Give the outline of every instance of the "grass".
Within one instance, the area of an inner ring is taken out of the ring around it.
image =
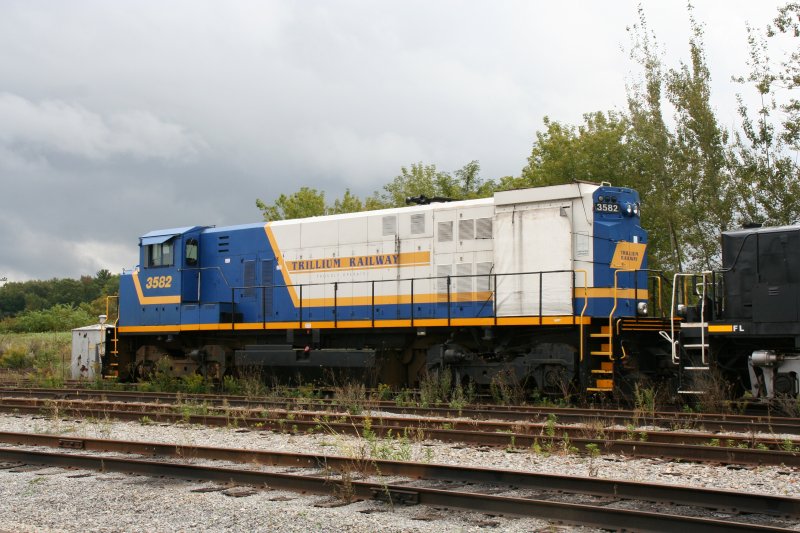
[[[10,333],[0,334],[0,371],[9,379],[28,379],[44,386],[56,386],[63,384],[63,380],[69,377],[71,358],[71,332],[58,332],[56,333]]]
[[[520,405],[524,403],[525,397],[525,390],[524,386],[517,378],[515,373],[510,370],[504,370],[497,373],[492,379],[490,385],[490,391],[493,401],[499,405]]]
[[[466,405],[474,402],[477,396],[477,392],[473,383],[463,385],[456,379],[454,384],[453,374],[446,369],[442,371],[436,370],[426,373],[420,381],[419,390],[419,406],[424,407],[430,407],[445,404],[452,409],[462,410]],[[406,403],[406,391],[401,391],[395,399],[396,405],[402,405]]]

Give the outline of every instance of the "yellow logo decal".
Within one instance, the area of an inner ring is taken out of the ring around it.
[[[626,270],[636,270],[641,268],[643,261],[646,248],[646,244],[640,243],[633,243],[622,241],[617,243],[614,255],[610,264],[611,268]]]

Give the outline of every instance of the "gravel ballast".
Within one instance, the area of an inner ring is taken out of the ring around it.
[[[275,490],[246,491],[238,498],[235,491],[192,492],[214,484],[115,474],[48,468],[36,469],[0,469],[0,531],[340,531],[355,532],[390,531],[535,531],[549,526],[546,521],[488,516],[480,513],[442,510],[425,507],[393,507],[377,502],[363,501],[341,506],[330,496],[311,496]],[[348,456],[358,458],[382,454],[381,458],[518,470],[576,476],[588,476],[800,497],[800,471],[784,467],[730,467],[606,456],[593,459],[576,455],[474,447],[429,441],[385,439],[369,440],[325,432],[298,436],[265,431],[180,425],[147,424],[104,420],[85,421],[50,417],[0,415],[0,431],[61,434],[79,437],[160,442],[191,446],[209,446]]]

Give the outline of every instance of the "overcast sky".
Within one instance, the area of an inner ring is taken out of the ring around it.
[[[373,192],[398,174],[401,166],[421,161],[450,172],[477,158],[485,179],[520,174],[543,117],[576,124],[584,112],[625,108],[625,84],[635,70],[623,49],[630,43],[626,28],[637,21],[636,1],[463,2],[435,1],[294,1],[269,2],[0,0],[0,276],[14,281],[92,275],[104,267],[116,273],[137,263],[137,237],[153,229],[194,225],[226,225],[258,221],[257,196],[269,202],[304,185],[323,189],[331,200],[348,188],[361,195]],[[746,24],[762,28],[775,16],[777,1],[696,0],[696,17],[705,24],[705,44],[714,84],[713,100],[723,126],[736,124],[735,93],[743,90],[729,79],[746,71]],[[665,63],[670,66],[687,57],[688,17],[684,1],[644,1],[648,21],[666,51]]]

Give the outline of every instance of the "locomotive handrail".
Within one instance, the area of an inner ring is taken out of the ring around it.
[[[584,282],[583,287],[584,293],[583,297],[584,303],[580,316],[579,335],[580,333],[579,359],[582,362],[584,358],[584,318],[586,310],[588,307],[588,271],[583,269],[576,269],[573,274],[573,295],[575,288],[574,273],[582,273],[584,276]]]
[[[705,294],[706,280],[706,276],[710,274],[713,275],[714,271],[703,271],[699,273],[703,277],[703,287],[700,306],[701,336],[701,360],[704,365],[708,365],[707,354],[705,348],[705,336],[707,324],[705,313],[705,307],[706,299]],[[670,334],[668,338],[664,332],[661,336],[670,341],[672,347],[671,354],[672,363],[676,365],[680,365],[680,357],[677,350],[679,342],[676,338],[675,329],[675,321],[671,319]],[[675,273],[673,279],[673,287],[671,305],[671,315],[676,317],[676,300],[677,290],[679,286],[678,279],[681,277],[687,278],[697,276],[698,273]],[[688,296],[686,296],[684,301],[688,301]],[[684,291],[686,291],[684,282]]]
[[[609,350],[611,354],[609,357],[611,361],[615,360],[613,353],[613,320],[618,304],[618,273],[635,273],[639,271],[635,269],[619,269],[614,271],[614,280],[613,305],[609,317]],[[638,288],[635,288],[634,299],[638,296]],[[621,360],[627,357],[624,351]],[[634,277],[638,279],[638,276]]]
[[[648,279],[657,281],[657,291],[658,305],[659,315],[663,315],[662,289],[662,275],[659,271],[659,275],[653,276],[649,276]]]
[[[177,272],[190,271],[195,271],[214,270],[218,271],[222,279],[225,283],[228,288],[236,289],[249,288],[258,288],[263,286],[252,286],[232,287],[225,276],[224,272],[220,266],[210,266],[208,267],[179,268]]]
[[[544,289],[543,276],[554,274],[572,274],[571,298],[574,302],[576,289],[582,289],[583,306],[580,312],[580,321],[582,329],[588,305],[588,272],[582,269],[560,270],[507,273],[461,274],[442,276],[414,277],[386,280],[361,280],[306,283],[231,286],[224,280],[231,291],[231,328],[235,330],[237,299],[236,292],[245,289],[261,289],[262,322],[266,328],[267,318],[265,299],[266,289],[297,289],[296,305],[298,328],[305,329],[304,318],[309,289],[313,287],[332,287],[334,292],[333,297],[333,327],[339,327],[339,313],[340,297],[339,292],[343,286],[355,286],[370,283],[370,320],[374,328],[376,317],[376,283],[409,283],[411,288],[410,299],[410,318],[412,327],[419,317],[414,308],[416,301],[415,282],[424,281],[446,280],[445,302],[447,307],[447,324],[452,325],[453,315],[452,305],[457,302],[453,295],[453,279],[466,278],[488,278],[490,284],[487,297],[481,308],[481,313],[486,307],[486,303],[492,302],[491,314],[486,318],[494,318],[496,326],[498,317],[497,297],[498,277],[516,277],[537,276],[539,289],[534,315],[523,314],[513,316],[537,316],[541,322],[544,315],[544,304],[543,299],[546,293]],[[574,276],[578,273],[583,274],[583,285],[578,287]],[[396,303],[401,303],[401,295],[397,295]],[[216,270],[220,267],[205,267]]]
[[[120,318],[119,295],[106,295],[106,317],[110,316],[110,302],[113,298],[117,300],[116,313],[116,317],[113,323],[113,328],[114,330],[112,340],[113,345],[113,349],[111,353],[114,355],[118,355],[118,325]],[[101,327],[101,334],[104,335],[103,329]]]

